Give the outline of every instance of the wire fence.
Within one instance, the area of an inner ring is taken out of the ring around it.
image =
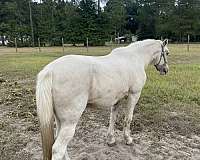
[[[100,55],[106,54],[108,52],[117,47],[124,46],[128,45],[129,43],[121,43],[118,41],[112,42],[112,41],[104,43],[106,44],[102,46],[89,46],[89,43],[90,41],[87,37],[86,42],[87,43],[81,43],[71,44],[65,43],[63,37],[61,40],[60,46],[48,46],[48,44],[45,44],[41,43],[40,39],[38,37],[37,46],[35,47],[30,47],[32,46],[31,42],[26,43],[27,46],[31,46],[29,47],[21,47],[19,44],[17,39],[15,38],[13,47],[1,46],[0,47],[0,52],[1,54],[5,53],[9,54],[7,53],[53,53],[72,54],[84,54],[82,53],[89,54],[91,53],[98,48],[101,48],[102,51],[101,51]],[[79,52],[80,53],[75,53],[75,50],[76,52],[78,48]]]
[[[113,50],[113,49],[119,47],[126,46],[130,43],[125,43],[113,42],[111,41],[104,44],[106,45],[102,46],[96,46],[96,47],[88,45],[89,41],[89,39],[86,39],[86,45],[82,44],[66,44],[62,37],[61,42],[62,42],[60,46],[45,46],[47,47],[42,46],[39,37],[38,40],[38,46],[36,47],[18,47],[16,38],[15,41],[15,47],[8,47],[4,46],[3,48],[1,45],[0,50],[0,54],[14,54],[18,53],[22,54],[33,53],[57,53],[65,55],[70,54],[75,54],[94,55],[103,55],[107,54]],[[190,43],[188,40],[188,43],[170,43],[170,47],[174,47],[174,45],[177,49],[177,50],[185,52],[198,52],[200,49],[200,42],[194,43]],[[98,53],[95,52],[98,51]]]

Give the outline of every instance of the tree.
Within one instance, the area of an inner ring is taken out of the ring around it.
[[[112,36],[114,33],[116,37],[117,35],[117,33],[124,34],[124,29],[126,21],[126,11],[125,7],[124,2],[123,0],[109,0],[106,5],[104,9],[109,21],[108,20],[110,33]]]
[[[101,36],[99,33],[104,29],[103,22],[101,26],[101,23],[103,18],[100,12],[98,16],[97,6],[96,8],[96,3],[92,0],[82,0],[81,2],[80,0],[79,8],[78,12],[80,17],[80,21],[79,36],[81,41],[85,43],[87,37],[89,40],[89,44],[92,45],[99,45],[103,43],[101,40],[102,37]],[[100,29],[100,27],[102,27],[101,30],[100,32]]]
[[[125,6],[127,15],[126,20],[126,27],[125,25],[126,30],[130,31],[132,34],[136,34],[136,32],[138,29],[139,22],[138,21],[138,3],[136,1],[130,0],[125,0]]]
[[[139,26],[137,32],[138,38],[140,39],[155,38],[156,28],[155,24],[156,20],[157,11],[157,2],[156,4],[155,0],[141,0],[139,1],[138,2],[138,20]]]

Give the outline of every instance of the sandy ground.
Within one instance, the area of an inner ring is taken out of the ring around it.
[[[116,132],[117,141],[117,145],[112,147],[107,146],[106,141],[106,136],[109,114],[109,109],[105,109],[89,106],[85,111],[77,127],[75,137],[70,143],[68,150],[70,156],[72,160],[200,160],[200,127],[199,123],[194,126],[190,121],[191,117],[178,111],[174,112],[167,111],[163,113],[171,116],[166,120],[159,124],[155,121],[149,123],[149,120],[142,117],[140,111],[136,109],[134,116],[135,123],[132,123],[132,134],[134,141],[133,145],[129,146],[125,145],[122,136],[122,124],[119,117],[119,120]],[[41,160],[42,154],[38,122],[36,117],[34,91],[33,86],[28,84],[34,84],[33,80],[19,81],[15,82],[7,81],[1,78],[0,86],[1,84],[0,99],[0,160]]]
[[[70,143],[68,150],[70,155],[72,159],[77,160],[145,160],[149,159],[156,160],[161,160],[166,159],[171,160],[176,159],[185,160],[187,159],[196,160],[200,159],[200,137],[195,135],[185,136],[178,135],[174,133],[168,133],[158,139],[152,132],[137,132],[133,134],[134,142],[132,146],[128,146],[124,144],[122,136],[122,132],[119,130],[116,131],[117,145],[112,147],[108,147],[105,141],[107,128],[105,125],[105,121],[108,119],[99,114],[99,110],[89,108],[86,111],[79,124],[77,128],[76,134],[74,138]],[[3,122],[7,124],[6,130],[1,130],[1,160],[12,160],[17,159],[24,160],[28,159],[33,160],[40,160],[42,155],[41,146],[39,138],[40,138],[37,127],[34,129],[33,124],[25,119],[21,119],[15,118],[5,120],[6,115],[8,115],[11,108],[6,106],[1,106],[0,119],[5,121]]]

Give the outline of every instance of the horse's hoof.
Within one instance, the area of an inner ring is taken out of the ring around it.
[[[132,146],[133,143],[131,142],[126,142],[126,145],[131,146]]]
[[[112,147],[116,145],[116,141],[112,142],[107,142],[107,145],[110,147]]]
[[[114,136],[108,134],[107,141],[107,145],[111,147],[116,145],[116,140]]]
[[[125,144],[128,145],[132,145],[133,140],[132,137],[129,137],[125,139]]]

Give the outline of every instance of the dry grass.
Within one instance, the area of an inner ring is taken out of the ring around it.
[[[118,45],[112,45],[114,46],[96,47],[89,47],[88,52],[86,47],[75,47],[65,46],[64,49],[64,54],[84,54],[89,55],[87,54],[94,55],[98,50],[98,54],[96,55],[103,55],[108,53],[112,50],[111,49],[118,47]],[[0,55],[5,54],[15,54],[19,53],[19,54],[36,53],[40,53],[38,47],[33,47],[35,48],[30,47],[18,48],[17,50],[18,52],[16,53],[16,49],[15,48],[7,47],[0,47]],[[183,55],[181,54],[185,55],[187,51],[187,44],[170,44],[169,47],[173,52],[174,54]],[[63,48],[61,47],[41,47],[41,53],[63,53]],[[200,50],[200,44],[190,44],[190,50],[189,54],[194,54]],[[122,46],[124,45],[119,45]]]
[[[25,48],[18,48],[16,53],[16,49],[14,48],[0,47],[0,55],[6,54],[32,54],[30,53],[40,54],[49,53],[47,54],[54,53],[52,54],[57,53],[63,54],[63,48],[61,47],[41,47],[41,52],[39,52],[39,48],[37,47],[33,48],[29,47]],[[109,53],[111,51],[111,47],[89,47],[88,52],[86,47],[65,47],[64,50],[64,54],[75,54],[92,55],[96,55],[97,52],[98,50],[98,54],[97,55],[102,55]]]

